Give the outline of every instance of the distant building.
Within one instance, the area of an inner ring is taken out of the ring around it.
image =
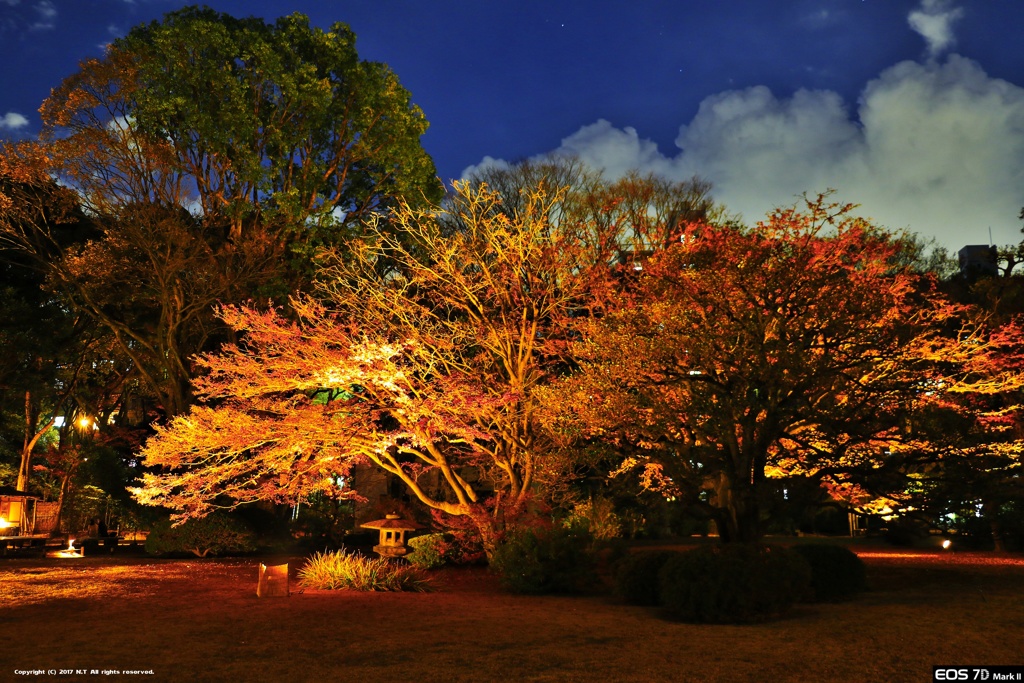
[[[959,268],[962,276],[969,279],[975,279],[979,277],[991,277],[998,276],[998,254],[996,246],[982,245],[966,245],[958,253]]]

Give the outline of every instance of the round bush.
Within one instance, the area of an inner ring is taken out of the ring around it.
[[[784,548],[738,544],[727,544],[722,546],[704,547],[679,554],[666,562],[659,573],[659,586],[661,603],[670,617],[697,623],[746,623],[766,620],[783,614],[809,590],[810,569],[801,556]]]
[[[419,569],[436,569],[447,563],[447,553],[450,542],[443,534],[436,533],[418,536],[410,539],[407,544],[414,550],[404,558]]]
[[[625,557],[618,565],[615,572],[615,593],[631,604],[638,605],[659,605],[659,573],[666,562],[678,555],[677,551],[665,550],[663,551],[641,551]]]
[[[556,527],[551,529],[523,529],[510,534],[495,551],[490,563],[492,569],[499,574],[502,585],[511,592],[528,594],[571,593],[586,589],[593,582],[595,561],[591,548],[592,539],[586,529]]]
[[[853,552],[845,547],[828,544],[807,544],[793,546],[792,550],[801,555],[808,564],[811,571],[811,593],[815,601],[824,602],[834,602],[848,599],[866,589],[866,574],[864,562]]]

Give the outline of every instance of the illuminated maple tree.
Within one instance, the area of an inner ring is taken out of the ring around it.
[[[488,553],[534,495],[558,481],[563,471],[548,435],[538,422],[536,391],[565,369],[567,341],[581,313],[597,300],[605,308],[618,245],[632,243],[634,232],[628,221],[616,221],[617,240],[609,240],[603,257],[584,236],[595,234],[592,221],[583,214],[563,211],[567,188],[554,186],[543,177],[496,193],[485,182],[458,183],[442,209],[424,210],[404,204],[384,221],[371,222],[367,238],[342,253],[322,256],[318,300],[293,301],[300,322],[288,323],[276,314],[236,308],[225,311],[226,319],[243,337],[244,345],[198,361],[208,370],[195,384],[206,404],[175,420],[145,447],[146,462],[163,470],[148,477],[137,494],[141,501],[174,506],[184,517],[201,515],[213,505],[260,499],[292,500],[334,484],[355,463],[369,463],[400,479],[421,502],[438,511],[473,521]]]
[[[627,457],[623,467],[642,466],[645,485],[704,507],[715,520],[724,541],[755,541],[761,534],[761,498],[769,475],[828,478],[839,488],[878,468],[889,454],[929,450],[922,437],[906,429],[911,415],[938,393],[1000,390],[1020,385],[1019,375],[986,363],[998,342],[982,324],[968,321],[960,308],[941,299],[930,280],[904,265],[906,242],[848,214],[851,207],[833,205],[820,197],[807,201],[806,210],[778,210],[753,229],[690,224],[675,245],[645,261],[633,291],[623,291],[623,306],[584,325],[585,340],[574,346],[581,370],[546,394],[552,426],[573,438],[614,442]]]
[[[959,300],[968,303],[971,315],[984,318],[988,334],[984,352],[971,359],[964,369],[974,378],[997,376],[1000,380],[968,384],[955,392],[931,392],[932,404],[919,421],[918,429],[928,432],[936,447],[937,457],[925,458],[919,463],[909,460],[907,471],[910,495],[906,496],[906,505],[956,532],[983,536],[990,532],[995,550],[1008,550],[1014,528],[1020,532],[1020,507],[1024,499],[1024,410],[1019,383],[1011,380],[1024,374],[1024,347],[1019,322],[1022,303],[1020,275],[1012,275],[1013,261],[997,276],[975,278],[958,275],[944,283],[944,288]]]
[[[534,187],[516,211],[505,211],[496,193],[460,182],[444,211],[425,211],[404,204],[387,222],[371,225],[369,238],[338,257],[325,257],[319,303],[294,301],[300,322],[288,323],[278,315],[243,308],[224,311],[226,321],[244,336],[244,343],[198,361],[208,372],[196,381],[196,391],[207,402],[163,429],[145,448],[146,463],[164,471],[147,477],[138,499],[173,506],[186,516],[202,515],[223,493],[230,504],[258,499],[291,500],[331,486],[357,462],[370,463],[400,479],[425,505],[448,514],[473,519],[489,552],[508,519],[520,513],[538,483],[550,475],[545,437],[536,420],[534,390],[555,372],[565,340],[565,325],[597,277],[579,260],[582,250],[570,234],[551,222],[551,206],[560,193]]]

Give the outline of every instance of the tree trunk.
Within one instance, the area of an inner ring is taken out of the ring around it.
[[[497,520],[483,506],[479,506],[480,509],[470,513],[470,516],[480,535],[483,550],[489,564],[500,542],[503,535],[503,529],[499,529]]]
[[[1005,540],[1001,523],[998,515],[999,509],[999,505],[994,502],[986,500],[983,504],[982,511],[990,526],[994,545],[995,552],[1006,552]]]
[[[31,470],[31,459],[33,450],[44,433],[52,427],[55,421],[54,416],[44,425],[40,429],[35,429],[39,411],[32,400],[31,391],[26,391],[25,398],[25,418],[23,448],[21,454],[18,477],[16,487],[20,491],[27,491]]]
[[[70,482],[73,474],[70,472],[63,477],[59,494],[58,501],[55,524],[55,529],[58,533],[61,529],[64,504],[66,500],[66,495],[70,488]]]
[[[750,483],[734,481],[723,471],[715,485],[718,512],[715,516],[720,538],[723,543],[757,543],[761,538],[760,511],[754,486]]]

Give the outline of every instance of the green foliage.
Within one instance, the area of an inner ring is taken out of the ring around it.
[[[292,533],[311,548],[338,548],[344,545],[346,534],[354,527],[354,502],[333,494],[317,492],[307,496],[299,512],[297,519],[292,522]]]
[[[998,531],[1002,545],[1002,549],[1011,552],[1018,552],[1024,549],[1024,498],[1019,497],[1000,503],[984,505],[979,509],[977,501],[963,501],[937,512],[937,527],[953,538],[955,547],[962,550],[995,550],[994,532]],[[1016,483],[1012,477],[1007,477],[1000,485],[1009,487]]]
[[[576,504],[566,521],[567,526],[576,526],[581,525],[588,529],[593,538],[597,540],[606,540],[621,537],[623,532],[623,523],[615,511],[614,502],[606,498],[592,498]]]
[[[643,551],[632,554],[623,559],[615,569],[615,593],[630,603],[636,605],[656,605],[660,603],[659,588],[659,573],[667,562],[680,554],[676,551],[667,550],[663,551]]]
[[[109,503],[109,497],[98,487],[86,483],[82,472],[74,478],[79,480],[78,485],[70,487],[64,498],[64,503],[61,514],[63,528],[73,533],[86,533],[93,521],[103,517]]]
[[[9,486],[13,487],[17,483],[18,470],[18,466],[14,464],[0,460],[0,485]],[[0,440],[0,448],[2,448],[4,444],[2,440]],[[5,454],[1,451],[0,451],[0,457]]]
[[[170,520],[164,521],[152,529],[146,541],[146,552],[157,555],[176,554],[190,552],[199,557],[205,557],[211,554],[236,553],[250,552],[256,549],[254,534],[248,526],[233,516],[222,513],[214,513],[200,519],[189,520],[176,527],[172,526]]]
[[[1005,549],[1011,552],[1019,552],[1024,550],[1024,499],[1019,498],[1006,502],[996,507],[995,520],[998,524],[1002,542]],[[991,524],[989,530],[991,534],[992,529]]]
[[[428,590],[428,583],[420,574],[416,568],[396,563],[384,558],[369,558],[342,550],[314,554],[298,572],[299,582],[304,587],[317,589],[401,592],[405,591],[420,592]]]
[[[669,559],[658,574],[661,601],[668,615],[687,622],[708,623],[745,623],[761,621],[784,614],[793,604],[807,593],[811,579],[810,568],[801,556],[784,548],[744,544],[726,544],[695,549]]]
[[[595,559],[591,546],[592,538],[587,530],[579,527],[555,527],[550,529],[528,528],[518,530],[509,535],[496,549],[491,560],[491,568],[500,575],[502,585],[510,592],[528,594],[573,593],[586,589],[593,578]]]
[[[206,8],[189,7],[166,14],[162,21],[136,27],[113,45],[113,53],[126,52],[138,69],[138,90],[133,93],[139,130],[174,142],[175,163],[200,176],[204,165],[212,167],[224,189],[212,184],[227,202],[200,195],[205,211],[226,213],[233,222],[258,210],[265,215],[282,214],[283,221],[302,226],[301,244],[291,245],[309,256],[318,245],[334,242],[345,232],[333,217],[335,207],[344,211],[349,222],[366,213],[384,210],[399,195],[414,203],[442,196],[434,165],[418,141],[429,125],[387,64],[358,60],[355,36],[346,24],[336,23],[327,31],[310,26],[308,18],[298,12],[269,23],[257,17],[237,18]]]
[[[842,546],[821,543],[796,545],[791,549],[805,559],[811,570],[811,585],[814,601],[833,602],[848,599],[866,589],[866,572],[864,563],[854,552]]]
[[[414,550],[405,557],[411,564],[420,569],[433,569],[438,568],[446,564],[451,541],[445,534],[436,533],[418,536],[410,539],[407,544]]]

